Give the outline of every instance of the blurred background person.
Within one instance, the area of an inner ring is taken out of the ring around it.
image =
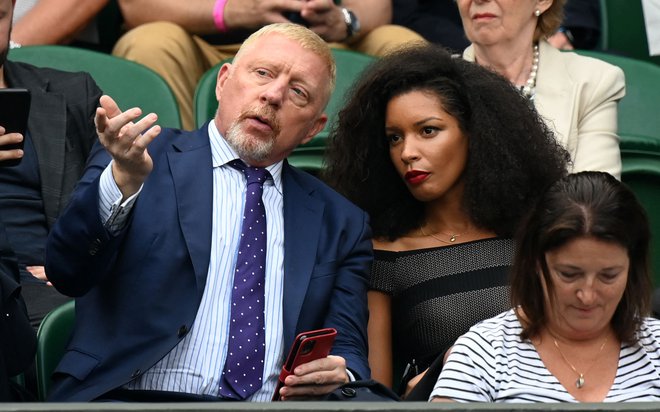
[[[108,4],[109,0],[19,0],[15,7],[13,21],[12,42],[17,45],[66,44],[75,43],[92,45],[100,42],[96,18],[97,14]]]
[[[567,0],[564,9],[564,18],[562,23],[558,30],[548,38],[548,42],[556,48],[565,50],[582,49],[595,49],[598,45],[601,33],[601,13],[600,0]]]
[[[522,227],[517,238],[518,249],[512,272],[511,291],[514,308],[476,326],[458,340],[452,349],[432,395],[434,401],[451,400],[465,402],[629,402],[660,401],[660,321],[649,317],[651,286],[648,264],[650,234],[646,214],[632,192],[609,174],[598,172],[581,172],[560,180],[543,195]]]
[[[507,275],[515,249],[511,236],[523,214],[544,188],[566,173],[568,155],[527,100],[500,75],[451,55],[439,46],[429,45],[409,49],[383,57],[362,75],[340,116],[327,150],[325,178],[330,184],[369,214],[374,235],[374,259],[369,296],[369,360],[373,378],[387,385],[398,384],[406,363],[422,372],[475,323],[510,308]],[[415,373],[409,371],[402,384]]]
[[[454,0],[392,0],[392,23],[403,26],[415,31],[429,41],[446,47],[454,53],[460,53],[470,44],[465,35],[462,25],[462,21]]]

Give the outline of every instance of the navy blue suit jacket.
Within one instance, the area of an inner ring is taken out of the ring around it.
[[[103,147],[96,146],[84,175],[74,193],[70,204],[52,230],[47,244],[46,269],[54,286],[64,294],[76,297],[76,324],[67,350],[54,375],[55,383],[50,399],[58,401],[89,401],[132,380],[167,354],[186,334],[195,318],[205,285],[210,256],[212,205],[212,164],[208,132],[205,126],[193,132],[165,129],[148,147],[155,164],[133,208],[126,228],[114,237],[103,227],[98,211],[98,192],[99,176],[110,160]],[[285,241],[283,315],[285,347],[300,331],[333,326],[339,333],[332,353],[344,357],[349,368],[363,378],[369,377],[366,336],[367,312],[366,295],[372,252],[368,220],[365,213],[312,176],[285,164],[283,175]]]

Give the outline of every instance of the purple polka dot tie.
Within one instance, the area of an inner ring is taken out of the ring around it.
[[[243,172],[247,180],[247,186],[243,219],[232,293],[231,312],[227,356],[219,389],[219,394],[224,397],[240,400],[246,399],[261,388],[264,363],[265,342],[264,313],[264,289],[266,258],[267,232],[265,209],[262,200],[263,184],[269,176],[267,169],[248,166],[238,159],[229,163],[233,167]]]

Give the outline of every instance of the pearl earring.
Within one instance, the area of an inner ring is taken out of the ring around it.
[[[541,15],[541,11],[538,9],[536,9],[534,13],[536,17],[539,17]]]

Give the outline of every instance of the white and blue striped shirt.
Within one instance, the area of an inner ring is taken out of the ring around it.
[[[521,325],[514,310],[512,309],[495,317],[483,321],[473,327],[456,341],[431,394],[430,400],[434,397],[448,398],[458,402],[548,403],[577,401],[547,368],[532,343],[520,339]],[[612,385],[602,402],[660,402],[660,320],[645,317],[637,333],[638,342],[631,344],[621,343],[617,372]]]
[[[145,373],[127,385],[126,389],[157,390],[217,396],[228,344],[231,296],[234,268],[239,244],[246,180],[243,173],[226,164],[238,157],[221,135],[212,120],[208,128],[212,154],[213,176],[213,205],[211,253],[206,286],[198,312],[190,331],[174,349]],[[283,360],[283,323],[282,316],[284,237],[283,218],[282,161],[267,168],[273,178],[264,185],[263,199],[267,217],[267,254],[265,290],[265,316],[266,346],[262,388],[250,397],[249,401],[269,401],[272,397]],[[117,220],[123,220],[137,195],[125,201],[122,208],[117,207],[121,199],[121,194],[112,177],[110,165],[100,178],[101,218],[107,221],[115,210],[124,210],[124,215]],[[114,220],[113,227],[119,223]]]

